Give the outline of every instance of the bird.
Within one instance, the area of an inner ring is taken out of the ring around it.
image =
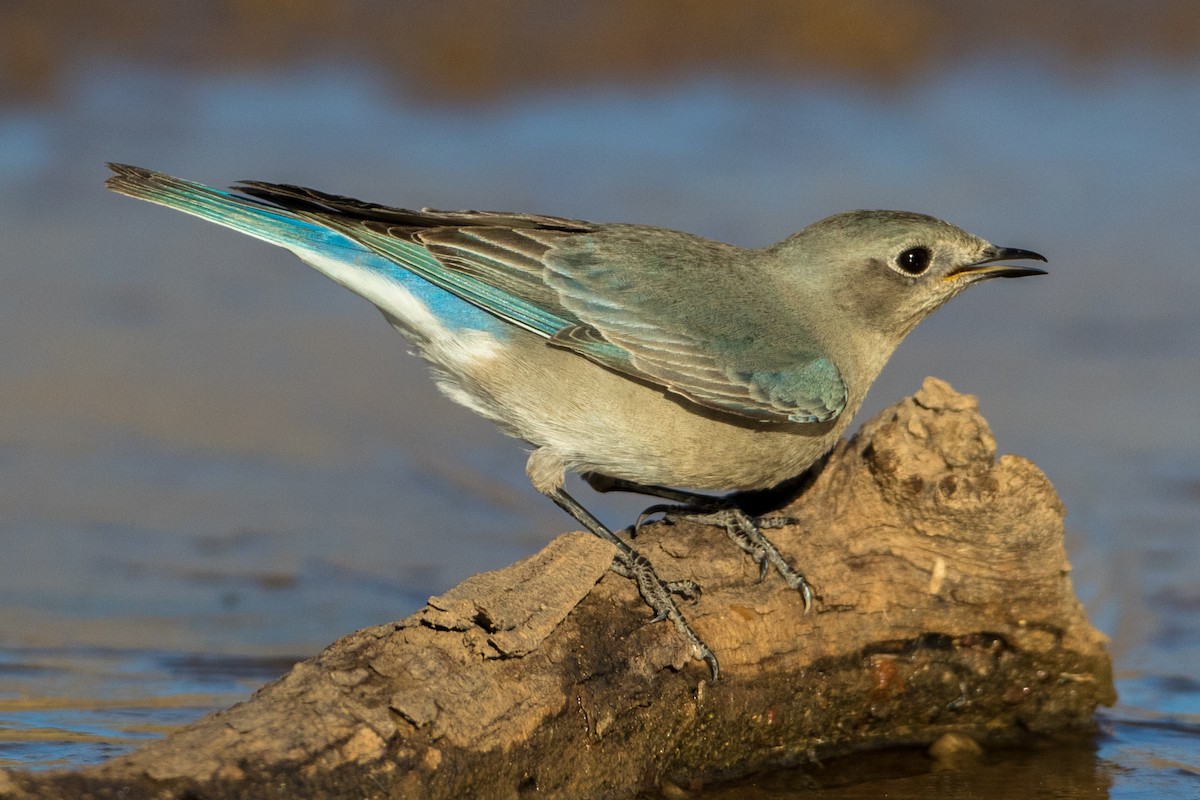
[[[675,599],[693,600],[701,590],[693,581],[663,581],[645,556],[604,524],[563,488],[567,472],[579,473],[594,489],[640,492],[670,502],[648,508],[720,526],[760,566],[760,581],[772,568],[802,596],[805,612],[814,602],[810,584],[735,501],[738,493],[775,488],[817,463],[839,441],[894,349],[921,320],[966,288],[989,279],[1043,275],[1046,270],[1010,261],[1047,261],[1032,250],[996,246],[934,216],[905,211],[855,210],[828,216],[765,248],[745,248],[666,228],[509,212],[416,210],[385,206],[290,184],[242,181],[225,191],[135,166],[113,163],[106,186],[117,193],[173,208],[289,250],[310,266],[373,304],[428,364],[440,391],[533,447],[525,469],[534,487],[615,550],[611,570],[632,580],[657,621],[670,620],[696,659],[707,662],[714,682],[720,677],[718,657],[694,631]]]

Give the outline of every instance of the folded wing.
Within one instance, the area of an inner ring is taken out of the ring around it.
[[[846,405],[846,389],[835,364],[793,331],[785,337],[758,336],[761,309],[748,308],[729,295],[714,296],[699,282],[720,270],[721,282],[738,281],[739,250],[678,232],[630,226],[600,225],[558,217],[490,212],[395,209],[294,186],[245,181],[236,188],[338,232],[484,310],[608,368],[649,383],[717,411],[767,423],[827,421],[836,417]]]

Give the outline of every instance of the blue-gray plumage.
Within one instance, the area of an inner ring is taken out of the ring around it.
[[[853,211],[829,217],[765,249],[744,249],[672,230],[523,214],[395,209],[288,185],[245,181],[229,193],[132,166],[114,165],[109,189],[199,216],[290,250],[313,267],[375,304],[428,362],[443,392],[535,446],[526,469],[535,487],[616,548],[613,570],[634,579],[658,619],[668,618],[717,676],[717,659],[687,624],[671,594],[695,594],[695,584],[661,582],[647,561],[562,489],[565,471],[579,471],[597,488],[640,491],[696,507],[698,518],[719,522],[765,571],[771,565],[811,603],[809,585],[735,505],[709,500],[681,489],[726,492],[769,488],[800,474],[833,447],[896,346],[919,321],[967,286],[988,278],[1044,274],[1040,269],[998,263],[1006,260],[1045,259],[1033,252],[997,247],[935,217],[896,211]]]

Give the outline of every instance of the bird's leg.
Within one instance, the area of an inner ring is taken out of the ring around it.
[[[754,518],[731,501],[725,501],[723,506],[655,505],[647,509],[640,515],[635,529],[640,527],[651,514],[662,513],[665,522],[673,522],[680,520],[722,528],[731,540],[759,566],[759,581],[763,580],[772,567],[782,577],[789,588],[800,592],[806,613],[810,610],[813,602],[812,588],[803,574],[789,563],[761,530],[782,527],[790,522],[787,518],[779,517]]]
[[[789,587],[800,592],[806,612],[810,610],[813,602],[813,593],[810,585],[802,573],[794,568],[761,530],[782,527],[792,521],[786,517],[752,517],[731,499],[721,498],[665,487],[646,485],[594,473],[587,473],[583,477],[597,491],[621,491],[642,494],[667,500],[673,504],[656,504],[644,510],[633,527],[635,537],[650,516],[661,513],[667,523],[682,520],[722,528],[733,542],[760,567],[759,580],[763,580],[773,566]]]
[[[560,486],[545,492],[556,504],[583,525],[589,532],[614,545],[618,551],[610,568],[618,574],[634,581],[643,599],[656,612],[652,621],[670,620],[678,632],[689,644],[694,656],[708,662],[714,683],[719,675],[719,666],[716,656],[691,628],[679,609],[673,596],[677,594],[691,601],[700,595],[699,585],[692,581],[664,581],[659,578],[649,560],[610,530]]]

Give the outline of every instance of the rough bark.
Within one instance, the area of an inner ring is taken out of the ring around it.
[[[796,524],[770,531],[772,540],[812,578],[819,598],[811,614],[774,574],[758,583],[756,569],[717,529],[661,524],[650,527],[637,541],[665,579],[696,579],[705,593],[684,612],[722,661],[722,679],[709,686],[706,665],[691,660],[669,623],[651,624],[632,584],[607,571],[612,548],[580,532],[561,536],[536,555],[505,569],[472,577],[405,620],[352,633],[237,706],[213,715],[127,756],[76,773],[0,774],[0,795],[50,797],[517,797],[624,797],[665,782],[687,786],[860,749],[933,742],[946,733],[965,733],[984,744],[1089,725],[1096,706],[1115,700],[1104,637],[1090,625],[1072,589],[1063,541],[1064,508],[1047,479],[1032,463],[1009,454],[996,459],[995,441],[974,400],[931,377],[916,395],[890,407],[837,448],[784,509]]]

